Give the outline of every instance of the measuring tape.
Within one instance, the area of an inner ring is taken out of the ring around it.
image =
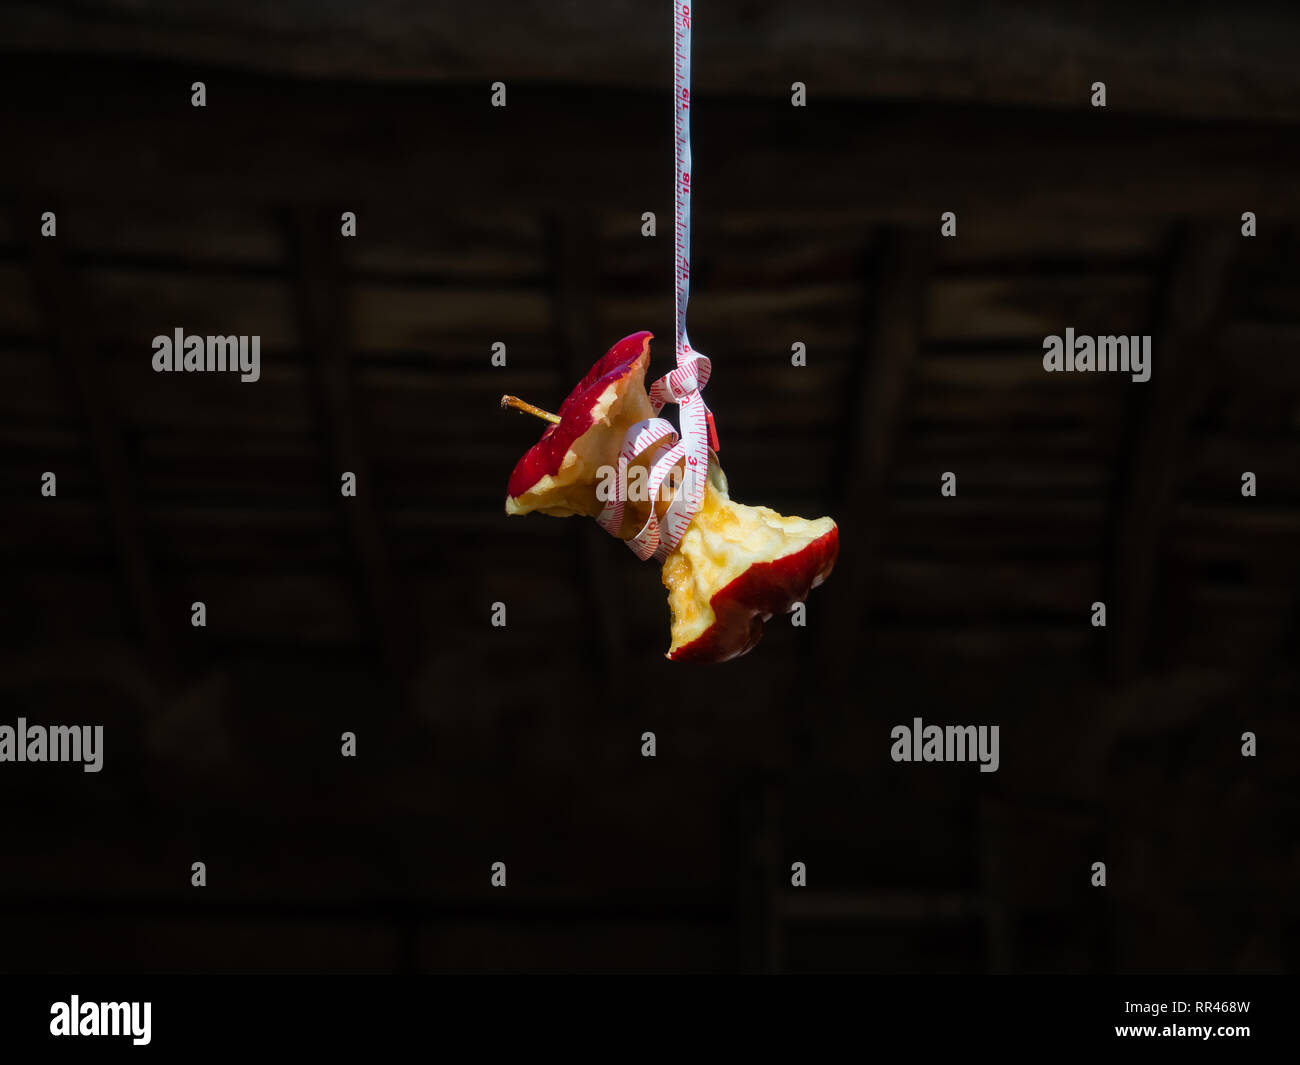
[[[681,434],[666,420],[655,416],[637,423],[628,430],[617,460],[617,477],[613,493],[595,520],[609,533],[617,537],[626,508],[627,469],[638,456],[647,453],[650,459],[646,485],[651,512],[643,528],[626,543],[639,559],[664,559],[677,547],[703,502],[710,452],[719,450],[714,420],[701,395],[711,373],[711,360],[691,348],[686,329],[686,313],[689,294],[690,197],[691,193],[690,110],[690,77],[691,5],[683,0],[674,0],[675,269],[676,369],[650,385],[648,393],[655,415],[668,403],[678,404]],[[683,462],[683,477],[661,520],[655,513],[660,488],[678,463]]]

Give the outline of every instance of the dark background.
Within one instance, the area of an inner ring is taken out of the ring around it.
[[[671,367],[671,5],[200,3],[102,1],[8,5],[0,15],[0,426],[4,561],[0,720],[105,725],[105,768],[0,764],[0,969],[7,971],[1286,971],[1300,960],[1296,653],[1300,621],[1300,12],[1284,3],[968,5],[704,0],[695,20],[693,343],[715,363],[709,393],[735,498],[841,523],[842,559],[800,630],[777,618],[752,655],[713,669],[667,664],[668,612],[658,573],[585,521],[504,517],[505,479],[539,426],[495,406],[504,391],[552,408],[612,341],[644,327],[656,332],[654,376]],[[1042,337],[1065,330],[1153,335],[1153,379],[1042,372]],[[888,730],[912,720],[1001,726],[1001,769],[892,763]],[[262,380],[151,372],[152,336],[185,331],[262,336]],[[359,497],[339,498],[340,471],[358,472]],[[358,212],[358,237],[339,237],[340,211]],[[58,238],[39,238],[43,210],[57,211]],[[790,888],[790,862],[807,863],[808,888]],[[359,757],[340,758],[342,731],[357,732]],[[489,887],[492,862],[508,863],[509,887]],[[938,237],[946,210],[958,212],[958,238]],[[658,758],[640,757],[642,731],[657,732]],[[489,107],[491,82],[507,83],[508,107]],[[58,473],[58,498],[40,497],[42,472]],[[957,498],[939,497],[942,472],[958,474]],[[508,344],[508,368],[490,367],[492,342]],[[1108,887],[1090,887],[1092,862],[1107,862]],[[1089,106],[1094,80],[1107,82],[1108,107]],[[190,107],[192,81],[207,83],[207,108]],[[190,627],[192,601],[207,603],[207,628]],[[1257,213],[1259,236],[1241,237],[1241,212]],[[1258,758],[1240,756],[1244,730],[1258,734]],[[807,83],[808,107],[790,107],[794,80]],[[508,627],[489,626],[493,602],[507,603]]]

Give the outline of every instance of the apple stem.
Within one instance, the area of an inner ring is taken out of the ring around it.
[[[546,421],[557,424],[561,421],[560,417],[511,395],[503,395],[500,404],[503,409],[508,408],[531,414]]]

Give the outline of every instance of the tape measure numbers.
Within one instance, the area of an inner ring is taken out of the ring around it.
[[[652,459],[646,484],[651,507],[645,526],[626,543],[639,559],[665,559],[676,547],[702,505],[707,477],[710,446],[715,453],[719,448],[712,416],[701,395],[711,373],[711,360],[691,348],[686,328],[686,313],[689,296],[691,167],[690,134],[690,75],[691,5],[683,0],[674,0],[675,252],[675,369],[649,386],[649,397],[656,416],[667,403],[678,404],[680,433],[666,420],[655,416],[637,423],[628,430],[618,460],[617,477],[613,494],[596,520],[609,534],[617,536],[625,514],[628,465],[648,450]],[[683,465],[682,481],[661,519],[655,514],[660,488],[679,462]]]

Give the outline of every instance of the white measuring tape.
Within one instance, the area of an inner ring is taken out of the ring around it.
[[[681,434],[666,420],[655,416],[637,423],[628,430],[619,456],[614,493],[595,520],[611,535],[617,536],[625,513],[628,466],[643,452],[650,455],[647,495],[652,507],[643,528],[626,543],[642,561],[654,556],[662,562],[676,547],[703,503],[710,449],[719,450],[712,417],[701,395],[711,373],[711,360],[691,348],[686,330],[686,312],[689,294],[691,162],[689,117],[690,103],[690,75],[691,5],[683,0],[674,1],[675,216],[675,261],[676,369],[653,383],[648,393],[655,415],[669,402],[678,404]],[[684,463],[680,485],[661,519],[655,513],[659,490],[678,462]]]

